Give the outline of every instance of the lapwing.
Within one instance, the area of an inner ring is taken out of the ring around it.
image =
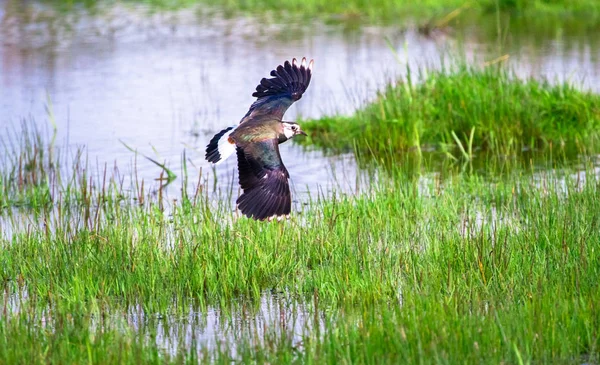
[[[289,174],[282,161],[278,145],[299,134],[306,135],[297,123],[282,120],[287,109],[296,101],[300,99],[310,83],[314,61],[307,62],[305,57],[299,64],[296,59],[286,62],[270,72],[271,78],[263,78],[252,95],[257,98],[239,124],[223,129],[212,138],[206,149],[206,160],[212,163],[218,164],[236,152],[239,172],[239,183],[243,192],[235,202],[240,211],[248,217],[261,220],[288,217],[291,211],[291,196],[288,179]]]

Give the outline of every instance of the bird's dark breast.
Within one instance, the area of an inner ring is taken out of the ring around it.
[[[288,140],[288,138],[284,133],[280,133],[282,134],[279,134],[278,141],[279,144],[283,143]]]

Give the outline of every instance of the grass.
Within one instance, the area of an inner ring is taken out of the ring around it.
[[[303,128],[310,136],[304,143],[335,152],[355,150],[358,154],[377,158],[396,157],[410,150],[418,151],[433,149],[454,158],[463,157],[467,159],[489,152],[498,156],[518,156],[525,150],[540,150],[552,145],[557,146],[574,145],[592,150],[597,143],[600,124],[600,95],[582,91],[567,83],[552,84],[546,81],[522,80],[506,68],[493,66],[485,67],[458,65],[431,71],[419,70],[416,75],[409,69],[406,77],[390,84],[369,103],[351,116],[335,116],[302,122]]]
[[[30,364],[51,363],[107,363],[130,364],[162,364],[168,361],[176,362],[177,357],[171,358],[163,353],[155,346],[149,346],[140,341],[134,333],[113,329],[95,332],[90,331],[91,324],[89,318],[70,320],[63,316],[58,316],[48,321],[49,328],[42,328],[38,322],[32,323],[24,316],[0,320],[0,347],[2,351],[0,361],[7,364],[26,363]],[[26,330],[26,323],[31,323],[30,329]]]
[[[291,15],[308,19],[319,18],[331,21],[357,21],[373,23],[393,23],[410,18],[421,18],[443,17],[460,9],[472,8],[479,15],[501,11],[516,17],[524,17],[532,19],[540,17],[549,17],[560,22],[575,18],[582,22],[597,23],[600,18],[600,7],[595,0],[554,1],[544,0],[485,0],[477,1],[455,0],[422,0],[417,2],[406,0],[377,0],[373,1],[357,0],[344,1],[340,0],[327,1],[320,0],[228,0],[220,3],[218,7],[231,14],[247,13],[260,15],[266,13],[271,13],[277,16]],[[205,0],[124,0],[126,2],[147,4],[160,9],[177,9],[194,5],[213,5],[215,3]],[[46,0],[67,9],[81,3],[92,8],[101,3],[96,0]]]
[[[42,139],[42,133],[29,123],[24,123],[21,131],[12,131],[7,134],[7,138],[0,139],[0,149],[2,156],[0,163],[4,170],[0,177],[0,212],[11,207],[26,206],[37,209],[49,205],[51,201],[50,191],[52,178],[60,166],[54,165],[60,160],[55,155],[54,147]]]
[[[289,222],[268,224],[235,217],[227,201],[214,201],[202,182],[189,192],[184,182],[181,195],[170,198],[146,192],[131,178],[131,187],[109,173],[86,174],[87,167],[77,158],[69,167],[55,154],[35,169],[61,168],[35,174],[55,177],[49,190],[51,204],[12,206],[1,213],[11,233],[0,232],[0,280],[4,290],[0,320],[0,364],[28,358],[33,362],[94,362],[149,363],[194,361],[194,356],[213,362],[241,362],[370,363],[464,363],[597,362],[599,358],[600,294],[596,287],[600,279],[600,216],[599,181],[590,162],[584,162],[585,175],[565,170],[524,172],[517,169],[495,183],[476,175],[456,173],[440,178],[407,174],[400,167],[376,179],[369,194],[317,199]],[[286,293],[308,304],[321,325],[302,325],[299,342],[292,331],[245,331],[234,340],[224,340],[211,349],[194,341],[172,354],[156,343],[162,318],[184,316],[192,309],[202,312],[213,306],[234,323],[240,310],[231,310],[233,303],[248,303],[249,315],[255,313],[265,292]],[[34,143],[25,143],[12,154],[14,163],[0,167],[3,181],[14,181],[16,165]],[[137,306],[149,316],[138,331],[125,313]],[[18,196],[19,184],[6,184],[2,195]],[[35,148],[49,154],[43,142]],[[179,176],[187,177],[185,164]],[[21,292],[20,300],[10,295]]]

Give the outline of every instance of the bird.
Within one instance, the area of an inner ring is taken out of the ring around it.
[[[289,174],[283,163],[279,149],[280,144],[298,135],[307,135],[295,121],[283,121],[284,114],[291,105],[300,99],[308,87],[311,79],[314,60],[307,61],[305,56],[299,63],[295,58],[280,65],[270,72],[270,78],[262,78],[252,96],[257,98],[251,105],[248,111],[238,124],[224,129],[213,136],[206,148],[206,160],[214,164],[220,163],[235,153],[237,158],[239,177],[239,184],[243,192],[237,199],[236,204],[241,213],[248,217],[261,221],[288,218],[291,211],[291,196],[289,184]]]

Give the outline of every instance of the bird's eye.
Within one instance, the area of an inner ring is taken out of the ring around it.
[[[297,127],[295,126],[293,126],[291,127],[293,131],[296,131],[297,129]]]

